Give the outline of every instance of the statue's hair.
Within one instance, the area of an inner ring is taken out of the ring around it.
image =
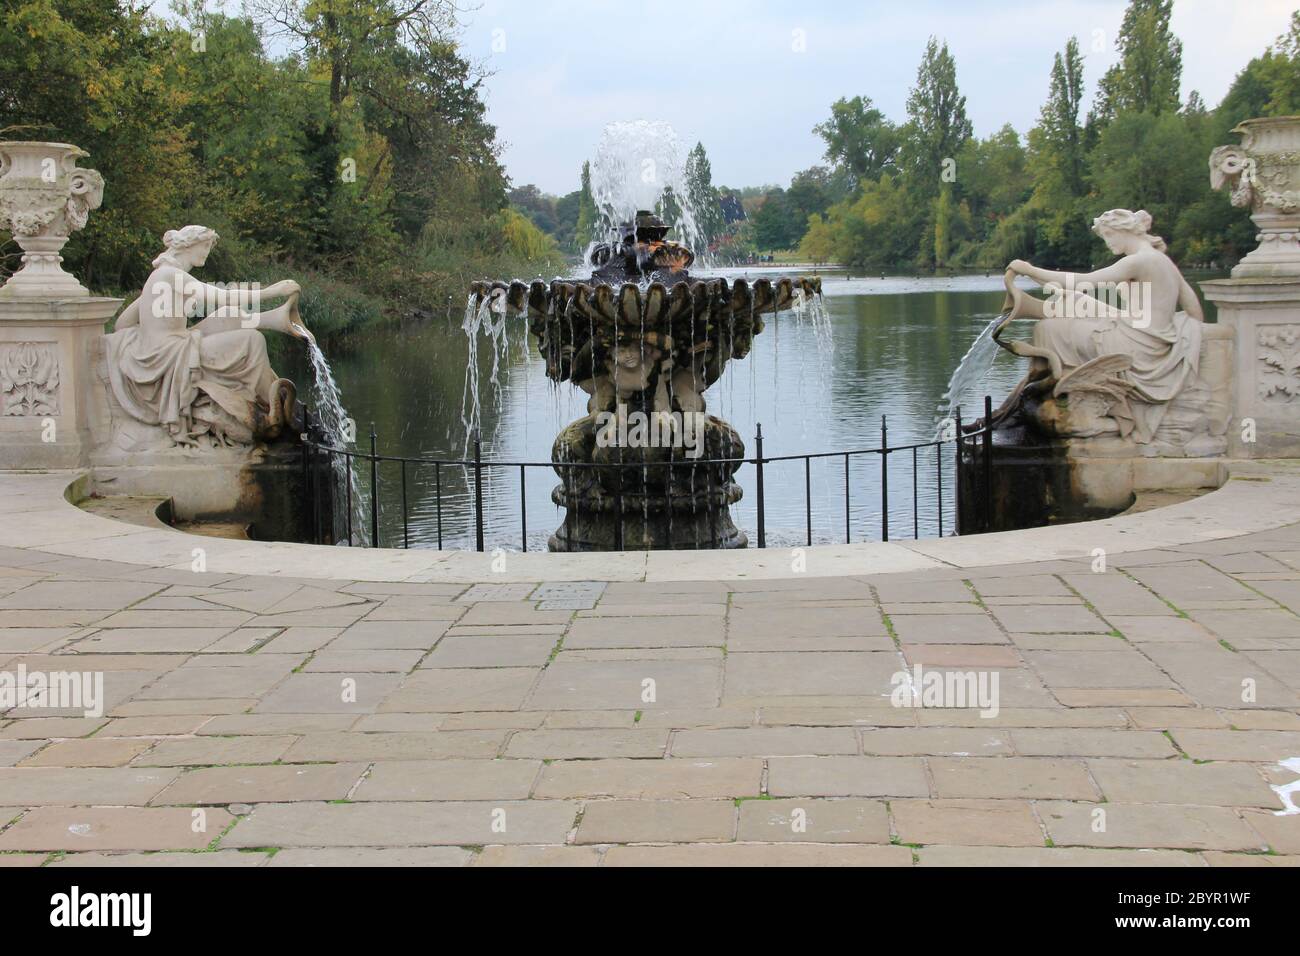
[[[1152,217],[1146,210],[1139,210],[1135,212],[1125,209],[1112,209],[1095,218],[1093,222],[1093,231],[1097,233],[1102,226],[1117,231],[1130,233],[1140,236],[1161,252],[1166,251],[1166,245],[1162,237],[1150,235],[1149,231],[1152,225]]]
[[[158,266],[169,253],[178,250],[185,249],[203,242],[215,242],[219,237],[215,231],[207,227],[198,225],[188,225],[178,230],[168,230],[163,237],[163,241],[166,248],[162,254],[154,260],[153,265]]]

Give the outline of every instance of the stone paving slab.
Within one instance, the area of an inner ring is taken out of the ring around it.
[[[1300,478],[1285,476],[1269,516],[1241,481],[1196,501],[1116,521],[975,538],[809,550],[810,574],[794,575],[784,553],[580,556],[514,555],[506,577],[494,579],[484,557],[213,542],[209,573],[194,575],[176,532],[131,530],[50,502],[0,550],[0,669],[104,674],[103,716],[35,705],[0,712],[0,865],[189,866],[438,865],[1294,866],[1300,859],[1300,827],[1277,793],[1300,776],[1280,763],[1300,755],[1300,525],[1273,527],[1286,508],[1300,514]],[[899,707],[893,691],[928,674],[942,681],[997,680],[996,706],[950,697]],[[33,502],[53,480],[27,475],[19,482]],[[1092,572],[1092,548],[1107,548],[1107,571]],[[9,529],[23,512],[0,505],[0,528]]]

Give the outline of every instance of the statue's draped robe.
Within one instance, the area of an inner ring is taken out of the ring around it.
[[[106,336],[109,378],[116,400],[129,415],[145,423],[164,427],[177,444],[197,444],[205,435],[220,441],[248,441],[255,428],[255,404],[268,401],[275,378],[262,334],[256,329],[237,330],[205,335],[187,326],[184,315],[162,318],[142,314],[139,323]]]
[[[1153,314],[1147,328],[1134,328],[1133,321],[1144,316],[1110,315],[1093,318],[1056,318],[1040,320],[1034,324],[1033,345],[1055,351],[1068,371],[1102,355],[1121,354],[1132,357],[1132,368],[1119,375],[1136,389],[1135,400],[1128,403],[1131,419],[1118,407],[1111,412],[1117,416],[1121,434],[1143,444],[1151,442],[1169,405],[1197,375],[1201,344],[1202,322],[1180,311],[1172,314]]]

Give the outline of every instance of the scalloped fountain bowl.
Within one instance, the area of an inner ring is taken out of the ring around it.
[[[728,361],[747,356],[767,314],[820,307],[821,278],[738,279],[694,278],[686,272],[694,257],[686,248],[664,239],[668,228],[650,213],[638,213],[635,222],[625,223],[617,241],[594,245],[587,259],[596,269],[588,281],[477,282],[472,285],[470,309],[480,316],[525,314],[551,380],[572,382],[589,394],[588,415],[566,426],[553,444],[552,461],[561,480],[551,498],[566,509],[565,521],[548,542],[553,551],[648,550],[745,547],[748,540],[732,521],[728,507],[743,495],[734,477],[746,449],[729,423],[707,413],[703,392],[719,379]]]

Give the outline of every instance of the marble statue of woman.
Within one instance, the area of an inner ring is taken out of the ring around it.
[[[1170,403],[1197,377],[1203,313],[1195,293],[1166,253],[1164,241],[1149,232],[1153,220],[1147,212],[1114,209],[1094,219],[1093,229],[1119,259],[1107,267],[1085,274],[1046,270],[1019,259],[1011,262],[1006,273],[1011,317],[1036,319],[1031,342],[998,342],[1017,354],[1033,358],[1030,378],[1054,382],[1054,395],[1091,392],[1102,415],[1085,415],[1079,406],[1069,422],[1057,422],[1059,431],[1077,436],[1112,431],[1139,444],[1151,443]],[[1024,275],[1045,287],[1051,295],[1042,301],[1011,284],[1016,275]]]
[[[156,258],[141,295],[121,312],[113,333],[106,336],[109,380],[117,402],[129,416],[148,425],[161,427],[176,446],[244,445],[277,436],[295,397],[292,383],[278,377],[270,365],[262,330],[270,329],[310,340],[298,312],[299,285],[288,279],[263,288],[202,283],[190,271],[204,265],[218,234],[204,226],[190,225],[164,234],[165,250]],[[286,297],[278,308],[264,312],[255,311],[261,298]],[[188,321],[201,313],[206,316],[191,326]]]

